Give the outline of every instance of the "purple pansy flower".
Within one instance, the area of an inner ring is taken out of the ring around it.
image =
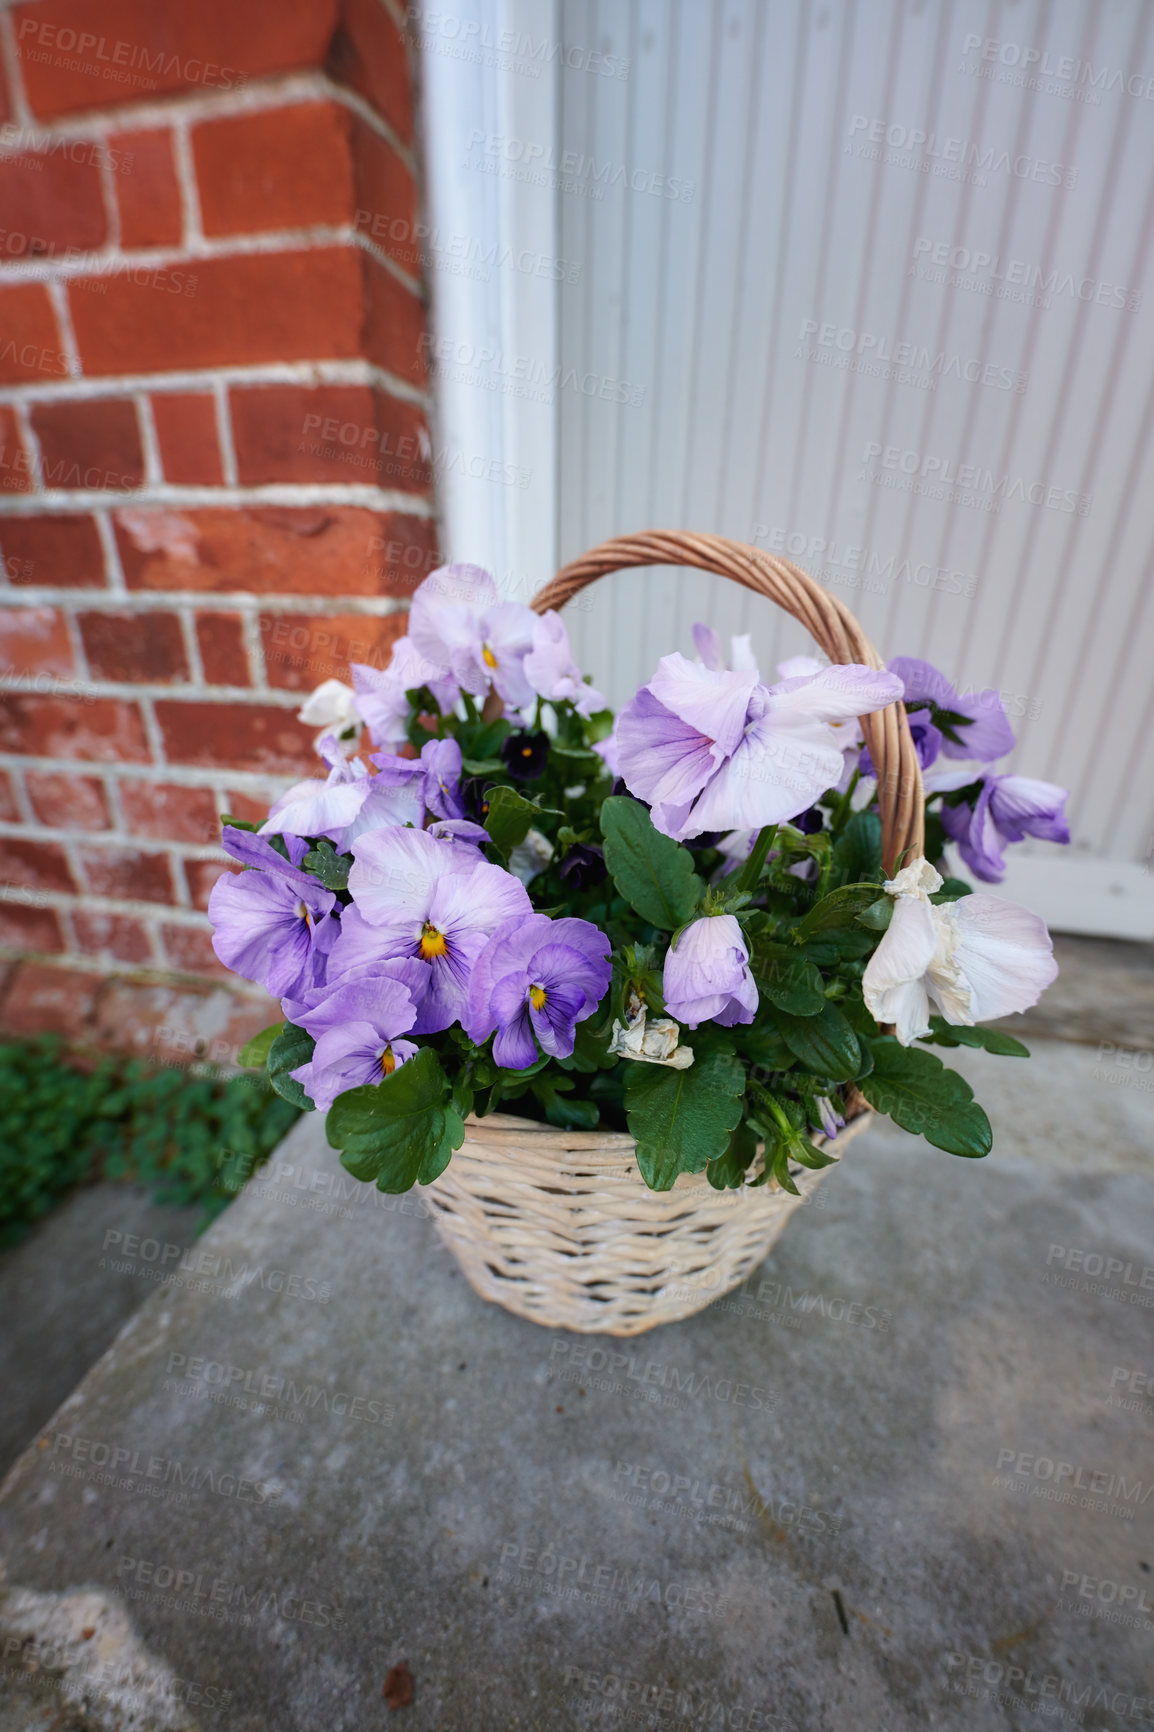
[[[428,988],[413,1032],[425,1033],[443,1030],[464,1015],[473,965],[494,930],[506,920],[526,918],[532,911],[526,890],[509,872],[476,856],[471,864],[463,860],[459,845],[416,830],[377,830],[353,842],[354,861],[347,884],[362,920],[373,929],[377,957],[415,957],[428,973]]]
[[[928,708],[907,712],[907,720],[918,757],[920,768],[924,771],[935,763],[944,744],[944,737],[932,720],[932,712]],[[857,765],[863,776],[874,777],[875,771],[868,747],[863,746]]]
[[[500,601],[494,578],[480,566],[455,564],[439,568],[425,579],[414,594],[409,616],[409,635],[416,649],[427,661],[448,670],[459,685],[474,695],[483,695],[492,684],[506,704],[519,709],[532,701],[533,691],[522,666],[533,643],[533,631],[537,616],[524,604]]]
[[[544,616],[535,616],[531,650],[524,660],[524,672],[534,693],[551,702],[569,701],[579,713],[585,719],[605,708],[606,700],[593,686],[585,683],[580,670],[573,660],[566,627],[557,611],[549,610]]]
[[[973,803],[941,806],[940,815],[945,831],[957,844],[964,861],[977,877],[987,882],[1000,882],[1005,872],[1004,847],[1031,837],[1066,844],[1071,840],[1064,809],[1068,791],[1048,782],[1010,774],[998,775],[988,769],[982,773],[964,769],[931,777],[930,791],[943,791],[980,779],[982,788]]]
[[[724,1027],[753,1023],[759,1004],[758,992],[749,968],[749,950],[736,917],[726,914],[701,917],[680,932],[664,958],[663,994],[669,1016],[695,1030],[702,1021],[715,1021]]]
[[[400,958],[368,975],[362,974],[329,990],[305,1016],[303,1025],[317,1042],[311,1060],[291,1072],[318,1109],[326,1112],[338,1095],[363,1084],[377,1084],[419,1050],[414,1042],[400,1038],[412,1029],[425,982],[419,964]]]
[[[328,779],[309,779],[295,785],[275,802],[259,833],[330,838],[339,851],[345,850],[356,836],[382,826],[423,823],[423,766],[410,760],[388,757],[381,772],[372,777],[360,759],[345,759],[327,734],[317,747],[331,767]]]
[[[714,671],[723,671],[728,667],[733,671],[758,670],[750,634],[733,635],[730,640],[731,648],[730,662],[726,663],[719,633],[712,627],[702,623],[692,625],[692,634],[698,657],[702,664]],[[810,667],[786,670],[786,664],[779,664],[779,671],[784,679],[794,672],[814,671]],[[810,658],[796,658],[807,662]],[[813,669],[821,665],[813,662]]]
[[[608,987],[611,975],[610,942],[596,926],[577,918],[553,919],[536,913],[508,920],[495,931],[475,962],[465,1027],[473,1040],[479,1044],[497,1030],[492,1053],[499,1066],[524,1070],[538,1059],[534,1035],[543,1052],[553,1057],[568,1057],[574,1049],[576,1024],[592,1015]]]
[[[1001,757],[1013,749],[1015,739],[1000,694],[990,689],[962,698],[948,679],[929,663],[914,657],[896,657],[887,664],[889,671],[901,678],[907,709],[918,710],[920,700],[969,718],[965,723],[952,726],[960,744],[941,735],[941,750],[948,757],[990,761]]]
[[[425,776],[424,800],[427,810],[435,819],[452,820],[464,818],[466,810],[460,787],[462,771],[462,754],[460,745],[455,738],[449,737],[444,739],[427,741],[421,751],[420,764]]]
[[[830,724],[881,709],[901,697],[901,681],[894,675],[855,664],[832,666],[767,687],[758,680],[756,670],[712,670],[676,654],[663,657],[653,678],[620,713],[616,729],[620,770],[632,794],[651,804],[654,826],[681,841],[708,831],[753,828],[783,822],[809,807],[843,775],[842,745]]]
[[[337,899],[314,878],[298,869],[307,845],[297,837],[286,838],[291,860],[287,860],[261,837],[226,824],[221,842],[227,852],[245,865],[259,870],[221,876],[210,895],[209,914],[214,926],[213,947],[221,962],[242,976],[258,983],[275,996],[291,994],[317,984],[324,977],[324,960],[339,936],[339,921],[332,915]]]
[[[367,664],[352,663],[350,670],[356,697],[356,707],[376,745],[386,748],[398,747],[406,743],[412,711],[405,692],[422,687],[429,687],[443,715],[452,712],[459,695],[458,684],[446,667],[423,656],[409,635],[395,641],[389,666],[383,670]]]

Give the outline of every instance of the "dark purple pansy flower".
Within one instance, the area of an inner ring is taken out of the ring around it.
[[[293,993],[323,980],[323,962],[339,935],[339,920],[332,915],[337,899],[314,878],[298,869],[308,846],[302,838],[287,837],[288,860],[263,838],[226,824],[221,842],[227,852],[252,870],[220,877],[212,892],[208,910],[214,926],[213,947],[220,960],[238,974],[265,987],[274,997]]]
[[[1016,741],[999,692],[992,689],[962,697],[947,678],[929,663],[914,657],[897,657],[888,663],[888,669],[902,680],[907,711],[917,711],[920,704],[931,703],[939,709],[967,719],[962,722],[950,724],[950,730],[958,737],[953,741],[946,732],[940,735],[940,749],[947,757],[991,762],[1012,750]],[[933,759],[923,759],[923,767]]]
[[[304,1026],[317,1042],[311,1060],[291,1073],[319,1110],[327,1110],[339,1095],[356,1086],[379,1083],[419,1049],[413,1042],[400,1037],[411,1031],[425,986],[420,966],[407,959],[398,959],[361,972],[327,992],[304,1018]]]
[[[1068,791],[1046,782],[1017,775],[984,775],[980,791],[974,802],[942,806],[940,814],[945,831],[958,846],[962,858],[977,877],[987,882],[1000,882],[1005,872],[1004,848],[1028,837],[1069,844],[1070,834],[1064,811]]]
[[[560,865],[560,878],[567,886],[579,890],[594,888],[605,880],[607,873],[602,849],[594,845],[575,843],[569,849]]]
[[[517,731],[507,736],[500,748],[500,754],[506,765],[509,774],[515,781],[534,781],[543,774],[548,757],[549,735],[542,730],[537,732]]]
[[[471,1038],[479,1044],[497,1030],[492,1053],[499,1066],[521,1070],[537,1061],[537,1041],[542,1051],[553,1057],[567,1057],[573,1052],[576,1024],[592,1015],[610,982],[609,939],[592,923],[576,918],[552,919],[537,913],[510,919],[497,928],[474,964],[465,1026]]]
[[[791,820],[793,827],[805,834],[817,834],[824,828],[824,815],[820,807],[812,806],[807,810]]]
[[[933,723],[931,710],[925,709],[907,711],[907,719],[921,769],[926,770],[936,761],[945,743],[943,734]],[[868,747],[863,747],[858,766],[862,775],[873,777],[875,773]]]

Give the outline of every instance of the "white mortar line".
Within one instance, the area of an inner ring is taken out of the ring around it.
[[[153,693],[146,689],[126,685],[122,688],[125,694],[130,693],[139,703],[146,737],[155,763],[159,766],[165,765],[165,753],[162,733],[156,718],[153,700]]]
[[[25,766],[13,763],[7,766],[12,784],[16,806],[21,815],[21,822],[14,827],[14,833],[18,834],[36,828],[39,822],[32,805],[25,781]]]
[[[248,591],[232,592],[200,590],[137,590],[113,593],[106,589],[80,587],[17,585],[0,595],[0,608],[51,605],[88,610],[122,611],[127,607],[138,613],[158,608],[167,611],[183,606],[210,611],[239,611],[255,619],[259,613],[276,613],[331,616],[336,610],[343,614],[362,614],[369,619],[407,611],[406,598],[363,596],[266,595]]]
[[[128,592],[115,534],[108,509],[103,509],[95,512],[95,521],[104,556],[107,588],[105,592],[109,597],[123,600]]]
[[[176,610],[180,623],[189,673],[188,684],[200,690],[205,686],[205,678],[193,610],[185,606]]]
[[[375,487],[367,483],[279,483],[256,486],[217,487],[189,486],[164,482],[123,493],[102,489],[47,489],[38,494],[22,494],[0,499],[0,515],[39,515],[45,513],[104,511],[126,507],[136,509],[156,504],[188,509],[253,505],[294,506],[356,506],[371,511],[432,519],[435,505],[425,495]]]
[[[135,764],[119,761],[110,766],[99,762],[72,758],[65,759],[31,754],[0,753],[0,767],[21,772],[76,775],[95,774],[107,769],[120,780],[158,785],[175,785],[212,791],[217,785],[269,800],[300,779],[300,772],[275,773],[223,768],[219,766],[199,767],[175,765]],[[37,826],[39,821],[32,815],[28,823]]]
[[[171,130],[173,151],[181,202],[183,244],[186,249],[196,251],[204,241],[201,209],[187,117],[176,116]]]
[[[43,474],[43,457],[39,439],[34,429],[30,413],[30,406],[27,399],[15,399],[10,406],[14,411],[21,439],[25,447],[29,461],[31,489],[34,493],[42,488]]]
[[[253,689],[263,694],[269,691],[262,636],[259,626],[259,617],[257,608],[246,609],[242,615],[242,631]]]
[[[78,618],[79,609],[57,610],[62,612],[76,669],[77,683],[88,681],[91,675]]]
[[[231,418],[231,410],[227,382],[217,375],[212,381],[216,426],[223,481],[226,487],[238,486],[238,470]]]
[[[62,354],[67,363],[70,375],[75,378],[81,376],[82,370],[65,287],[59,279],[47,281],[47,290],[55,313],[62,346]]]
[[[102,399],[130,395],[141,388],[155,393],[205,391],[210,383],[225,387],[288,384],[312,387],[319,385],[367,385],[429,410],[431,394],[360,356],[346,359],[222,366],[210,370],[182,369],[152,373],[99,376],[41,384],[28,381],[0,386],[0,402]]]
[[[67,910],[77,909],[86,912],[171,918],[176,924],[210,930],[209,918],[203,911],[139,899],[115,899],[92,892],[65,892],[17,887],[4,884],[0,886],[0,901]]]
[[[164,475],[158,435],[150,397],[146,391],[141,390],[133,392],[133,398],[136,408],[144,461],[145,487],[164,485]]]

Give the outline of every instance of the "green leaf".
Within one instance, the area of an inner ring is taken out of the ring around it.
[[[822,977],[815,965],[790,946],[763,940],[755,943],[751,956],[751,969],[760,994],[775,1006],[794,1016],[809,1017],[819,1014],[826,1002]]]
[[[872,931],[882,932],[888,929],[893,915],[894,899],[884,894],[856,916],[856,922]]]
[[[311,1060],[315,1045],[314,1039],[301,1028],[286,1022],[270,1044],[266,1058],[269,1081],[277,1093],[297,1107],[307,1111],[314,1111],[314,1105],[301,1084],[288,1073]]]
[[[859,881],[880,879],[882,871],[882,843],[880,817],[874,811],[857,811],[849,818],[833,850],[835,865],[848,883]]]
[[[712,1188],[719,1190],[739,1188],[744,1182],[746,1173],[756,1155],[757,1139],[751,1127],[743,1119],[735,1128],[731,1135],[729,1144],[724,1154],[708,1163],[706,1169],[707,1179]]]
[[[351,854],[338,854],[332,843],[325,837],[317,842],[316,847],[305,854],[302,862],[304,870],[316,876],[327,889],[334,891],[347,889],[349,870],[354,861]]]
[[[940,889],[931,895],[930,900],[934,904],[938,905],[956,900],[973,893],[972,886],[966,881],[952,877],[945,877]]]
[[[601,816],[605,861],[619,892],[645,922],[672,933],[693,918],[706,887],[695,871],[691,853],[684,847],[655,829],[643,804],[623,796],[611,796],[602,803]]]
[[[624,1100],[629,1131],[636,1141],[639,1171],[651,1190],[670,1190],[680,1172],[702,1172],[710,1161],[723,1157],[741,1117],[745,1080],[744,1068],[732,1050],[719,1045],[684,1071],[638,1062],[629,1066]]]
[[[484,825],[498,851],[507,859],[515,847],[524,840],[530,828],[543,817],[564,815],[553,809],[539,807],[536,803],[509,787],[501,785],[488,791],[488,811]]]
[[[845,1016],[834,1004],[826,1001],[817,1016],[800,1017],[775,1009],[771,1015],[786,1044],[803,1066],[816,1075],[837,1082],[849,1081],[858,1077],[863,1067],[863,1054],[854,1030]]]
[[[987,1115],[974,1099],[972,1089],[964,1079],[923,1048],[903,1048],[894,1037],[882,1037],[873,1041],[874,1072],[858,1084],[869,1103],[911,1133],[923,1135],[933,1146],[964,1157],[983,1157],[991,1151],[992,1134]]]
[[[502,758],[480,758],[462,757],[462,768],[466,774],[483,776],[504,773],[507,768]]]
[[[258,825],[228,814],[223,814],[220,820],[222,828],[229,826],[245,832],[255,833],[260,829]]]
[[[803,948],[803,954],[820,968],[834,967],[842,961],[859,959],[872,951],[878,944],[878,934],[858,923],[856,917],[851,925],[834,928],[807,942]]]
[[[823,936],[838,928],[851,925],[858,915],[873,904],[878,899],[878,885],[869,883],[851,883],[831,892],[820,900],[804,917],[797,928],[797,935],[803,941]]]
[[[1030,1051],[1025,1045],[999,1029],[981,1025],[958,1026],[949,1024],[940,1016],[930,1016],[932,1034],[923,1038],[923,1043],[951,1048],[964,1047],[984,1050],[1000,1056],[1030,1057]]]
[[[425,1047],[377,1085],[363,1085],[338,1096],[327,1115],[326,1132],[330,1145],[341,1150],[342,1163],[353,1176],[391,1194],[409,1190],[415,1182],[430,1184],[446,1167],[453,1151],[463,1142],[464,1126],[461,1116],[451,1104],[447,1080],[438,1055],[431,1047]]]
[[[264,1068],[271,1046],[286,1025],[282,1022],[265,1029],[248,1041],[240,1050],[237,1063],[246,1068]]]

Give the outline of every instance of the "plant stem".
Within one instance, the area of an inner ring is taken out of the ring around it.
[[[831,829],[832,833],[835,837],[839,836],[849,814],[853,795],[860,779],[861,773],[860,769],[855,769],[845,793],[842,797],[834,814]]]
[[[736,882],[735,888],[739,892],[751,892],[756,889],[764,866],[777,832],[777,825],[766,825],[760,831],[752,851]]]

